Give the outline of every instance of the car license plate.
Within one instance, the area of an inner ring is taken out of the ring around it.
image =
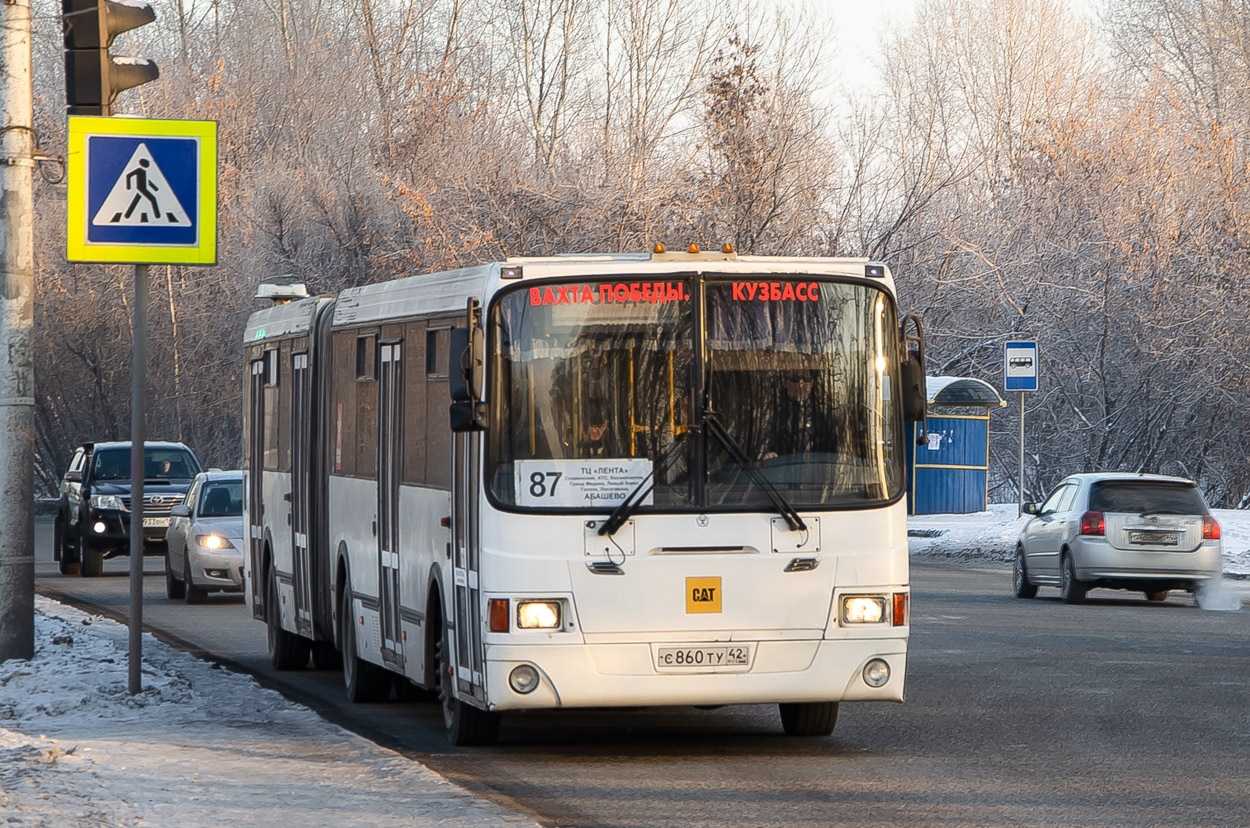
[[[656,648],[655,663],[657,668],[663,670],[692,670],[729,667],[746,667],[750,665],[751,649],[750,645],[708,646],[690,645],[692,646],[665,646]]]
[[[1175,532],[1134,531],[1129,533],[1129,542],[1136,544],[1163,546],[1174,546],[1178,544],[1179,540],[1179,533]]]
[[[169,526],[170,519],[167,517],[144,517],[142,524],[144,528],[165,528]]]

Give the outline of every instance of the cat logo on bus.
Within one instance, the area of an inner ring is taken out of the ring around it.
[[[722,609],[721,577],[687,577],[686,582],[686,613],[720,613]]]

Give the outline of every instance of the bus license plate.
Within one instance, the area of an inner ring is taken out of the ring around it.
[[[167,528],[170,522],[168,517],[144,517],[142,524],[144,528]]]
[[[1164,546],[1174,546],[1178,544],[1179,540],[1179,533],[1170,532],[1139,531],[1141,532],[1129,532],[1129,541],[1136,544]]]
[[[656,651],[656,667],[660,669],[703,669],[721,667],[744,667],[750,664],[750,645],[731,645],[729,646],[713,646],[659,647]]]

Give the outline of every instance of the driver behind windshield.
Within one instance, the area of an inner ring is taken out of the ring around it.
[[[768,423],[763,433],[767,435],[759,458],[765,460],[787,455],[800,455],[816,452],[832,452],[836,450],[835,428],[828,394],[817,390],[818,373],[810,369],[792,369],[781,372],[779,387],[774,390],[772,411],[762,411]]]

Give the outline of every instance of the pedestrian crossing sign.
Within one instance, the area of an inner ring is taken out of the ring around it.
[[[210,265],[216,264],[216,122],[95,117],[69,117],[67,260],[74,261],[118,263]]]

